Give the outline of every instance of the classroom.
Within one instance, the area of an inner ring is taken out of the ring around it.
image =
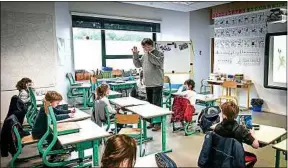
[[[1,113],[0,117],[1,133],[1,167],[188,167],[198,167],[202,168],[215,167],[287,167],[287,5],[287,1],[91,1],[1,1]]]

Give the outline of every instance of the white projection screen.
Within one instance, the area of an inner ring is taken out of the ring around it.
[[[284,90],[287,90],[287,68],[287,32],[282,32],[280,33],[269,33],[266,35],[265,52],[264,76],[264,87],[268,88]]]

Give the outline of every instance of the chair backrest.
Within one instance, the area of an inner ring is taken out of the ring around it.
[[[110,117],[110,115],[107,105],[104,107],[105,114],[106,116],[106,120],[105,124],[107,125],[106,130],[107,132],[110,128],[111,124]]]
[[[68,80],[70,84],[71,85],[75,83],[75,80],[72,74],[73,73],[68,73],[67,72],[66,77]]]
[[[237,83],[234,81],[225,81],[222,83],[222,87],[226,88],[230,88],[235,89],[237,88]]]
[[[128,115],[124,114],[116,114],[115,117],[115,122],[119,124],[138,124],[139,120],[139,115],[135,114]]]
[[[95,76],[91,76],[90,78],[90,82],[92,90],[93,91],[95,91],[97,86],[97,78]]]

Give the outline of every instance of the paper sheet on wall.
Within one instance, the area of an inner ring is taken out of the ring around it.
[[[58,54],[58,65],[63,66],[65,61],[65,40],[62,38],[57,37]]]

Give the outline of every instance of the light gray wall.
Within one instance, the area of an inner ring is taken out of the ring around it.
[[[160,20],[162,21],[161,26],[161,38],[156,40],[167,41],[188,41],[190,37],[189,34],[189,12],[180,12],[168,10],[145,7],[136,5],[126,4],[118,2],[69,2],[70,11],[76,12],[89,13],[105,15],[112,16],[117,16],[135,18],[141,19]]]
[[[53,16],[53,22],[54,20],[55,13],[54,6],[54,2],[1,2],[1,10],[9,11],[14,12],[21,12],[37,14],[48,14]],[[12,90],[14,91],[1,91],[1,122],[3,122],[8,112],[8,110],[11,98],[14,95],[18,95],[18,91],[16,90]],[[50,43],[51,42],[51,38],[52,35],[52,40],[55,40],[55,29],[53,29],[52,32],[46,32],[52,34],[50,35],[48,40],[47,38],[46,41]],[[50,74],[38,74],[41,75],[45,75],[56,76],[55,71],[50,71],[55,73]],[[53,51],[54,54],[48,56],[55,57],[56,51]],[[29,52],[29,49],[25,49],[21,52]],[[17,84],[15,83],[11,83],[11,86],[15,86]],[[26,76],[32,79],[33,81],[33,76]],[[31,54],[36,54],[32,50]],[[54,89],[54,87],[50,87],[52,88],[46,88],[49,89]],[[45,41],[45,38],[41,40]],[[41,57],[39,57],[39,60],[41,60]],[[27,65],[29,65],[29,62],[27,62]],[[25,61],[30,61],[28,60],[22,60]],[[22,67],[25,68],[30,68],[28,67]],[[47,36],[42,36],[45,37],[49,37]],[[17,41],[14,42],[17,43]],[[42,60],[44,59],[45,60],[43,57]],[[17,62],[14,63],[17,64]],[[37,71],[37,69],[34,70]]]
[[[71,16],[69,10],[69,2],[55,2],[55,8],[56,36],[57,38],[61,38],[65,40],[65,45],[66,51],[64,56],[65,56],[63,65],[61,65],[57,64],[57,81],[56,90],[60,92],[63,96],[66,101],[67,99],[67,93],[69,84],[66,78],[65,77],[67,72],[74,72],[73,55],[72,48],[71,48],[73,40],[72,39],[72,25]]]
[[[196,91],[200,91],[201,81],[202,79],[206,79],[209,77],[210,71],[210,53],[211,53],[210,49],[211,33],[210,18],[210,14],[208,9],[201,9],[199,10],[190,12],[190,38],[193,42],[194,46],[194,73],[195,89]],[[201,56],[200,54],[201,51]]]

